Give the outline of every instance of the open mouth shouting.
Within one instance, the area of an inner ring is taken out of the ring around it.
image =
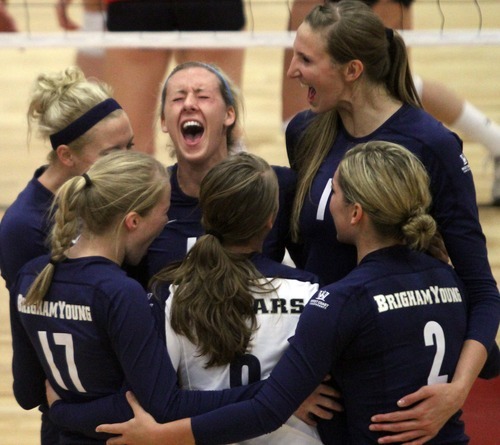
[[[182,124],[181,129],[182,134],[187,144],[193,145],[199,142],[204,133],[205,129],[203,125],[199,121],[193,120],[188,120]]]
[[[312,104],[314,100],[316,95],[316,91],[313,87],[309,86],[308,88],[308,92],[307,97],[309,103]]]

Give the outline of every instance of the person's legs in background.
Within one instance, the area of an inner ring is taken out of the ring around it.
[[[155,154],[155,143],[157,131],[156,124],[159,118],[158,101],[163,79],[172,54],[170,50],[132,49],[111,48],[106,51],[106,57],[104,73],[104,81],[112,85],[114,97],[128,114],[134,133],[134,149],[151,154]]]
[[[105,50],[102,48],[81,48],[77,51],[76,58],[76,63],[82,70],[87,78],[94,77],[98,79],[102,79],[104,74],[104,64]],[[83,21],[81,27],[81,31],[104,31],[106,27],[106,14],[104,5],[99,0],[83,0],[83,6],[84,10],[83,15]]]

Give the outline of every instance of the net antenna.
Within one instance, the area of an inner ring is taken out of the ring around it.
[[[478,16],[478,35],[481,33],[483,24],[483,18],[481,6],[479,3],[479,0],[473,0]]]

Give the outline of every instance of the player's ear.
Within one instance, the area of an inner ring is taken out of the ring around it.
[[[234,124],[234,123],[236,119],[236,114],[235,110],[233,106],[229,106],[226,111],[226,117],[224,122],[224,126],[229,127]]]
[[[130,232],[134,231],[138,228],[140,221],[141,217],[137,212],[133,211],[127,214],[124,219],[124,227]]]
[[[164,133],[168,133],[169,132],[166,123],[165,117],[163,113],[162,112],[161,119],[161,129]]]
[[[364,70],[364,66],[362,62],[357,59],[353,59],[345,64],[343,67],[343,73],[345,78],[347,82],[352,82],[356,80],[360,77]]]
[[[355,225],[359,223],[364,214],[362,206],[358,203],[354,203],[352,208],[351,219],[351,224]]]
[[[68,145],[62,144],[56,148],[56,153],[59,160],[62,164],[68,167],[73,167],[75,163],[74,156],[74,155],[71,149]]]

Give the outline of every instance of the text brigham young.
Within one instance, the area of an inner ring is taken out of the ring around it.
[[[455,287],[447,287],[441,288],[437,286],[432,286],[427,289],[411,290],[385,295],[381,294],[373,296],[373,298],[377,304],[379,312],[384,312],[390,310],[416,306],[446,303],[462,303],[462,298],[459,289]]]

